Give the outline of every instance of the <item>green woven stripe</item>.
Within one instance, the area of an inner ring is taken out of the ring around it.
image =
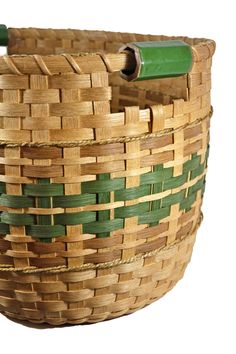
[[[96,212],[79,212],[77,213],[63,213],[54,215],[54,222],[56,226],[56,224],[63,225],[72,225],[83,224],[96,221]],[[14,213],[2,212],[1,217],[1,221],[7,224],[16,225],[31,225],[36,224],[36,217],[35,215]],[[48,219],[42,219],[42,217],[48,217],[46,216],[52,217],[49,215],[40,215],[40,218],[38,224],[43,220],[45,221],[46,226],[47,225],[51,225],[46,223]]]
[[[201,158],[197,154],[193,154],[193,159],[197,159],[198,161],[198,165],[195,169],[191,171],[191,179],[193,179],[200,175],[204,172],[204,170],[207,166],[208,157],[209,153],[209,144],[208,147],[206,151],[205,158],[202,164],[200,162]]]
[[[110,192],[118,190],[125,188],[125,178],[116,178],[118,179],[110,180],[99,180],[86,182],[82,182],[81,185],[82,193],[98,193]]]
[[[182,186],[186,181],[187,183],[188,177],[188,173],[186,173],[184,174],[179,176],[173,177],[165,181],[164,182],[163,189],[164,191],[167,190],[176,188]]]
[[[106,232],[110,232],[123,228],[124,222],[124,220],[122,219],[117,219],[119,218],[111,220],[105,221],[101,221],[103,222],[98,221],[91,223],[83,225],[83,232],[86,233],[93,233],[98,234]]]
[[[184,210],[185,209],[186,211],[190,209],[193,203],[195,202],[196,198],[196,194],[191,194],[191,195],[184,199],[180,204],[180,210]]]
[[[28,214],[10,213],[6,212],[2,212],[1,217],[1,222],[8,224],[15,225],[30,225],[35,224],[35,219],[37,218],[33,215]]]
[[[195,184],[188,189],[188,195],[190,195],[196,192],[204,187],[205,182],[205,178],[204,177],[202,178]]]
[[[65,226],[61,225],[29,225],[31,226],[26,226],[26,231],[27,235],[32,235],[30,236],[42,239],[44,241],[51,238],[67,235],[66,234]]]
[[[143,203],[139,203],[134,205],[122,207],[115,209],[115,217],[118,218],[126,218],[130,217],[137,216],[148,211],[149,209],[149,202],[145,202]]]
[[[183,174],[179,176],[173,176],[173,168],[165,168],[162,164],[153,166],[153,171],[144,174],[140,176],[140,186],[131,188],[125,188],[125,178],[117,178],[112,180],[109,174],[99,174],[96,181],[81,182],[81,194],[75,195],[64,195],[64,184],[50,184],[50,179],[39,179],[37,184],[24,185],[23,188],[24,195],[7,195],[6,190],[5,183],[0,182],[0,205],[13,208],[27,208],[31,207],[50,208],[57,207],[66,208],[81,207],[89,205],[102,204],[110,203],[111,192],[114,192],[114,201],[125,201],[132,200],[169,190],[181,187],[188,179],[193,180],[202,174],[207,165],[207,159],[209,152],[209,147],[206,152],[205,160],[201,164],[201,157],[193,153],[191,160],[185,162],[183,166]],[[112,231],[120,229],[124,227],[124,219],[129,217],[138,216],[138,224],[149,224],[149,226],[153,226],[157,224],[164,218],[169,216],[172,205],[179,204],[179,208],[186,211],[190,209],[196,200],[198,192],[204,193],[205,185],[205,175],[200,180],[186,190],[186,189],[171,194],[161,199],[148,202],[139,203],[114,209],[114,219],[110,221],[110,210],[70,212],[51,215],[36,215],[17,213],[1,212],[0,233],[5,234],[9,232],[9,225],[25,225],[27,234],[41,239],[45,242],[50,242],[51,238],[66,235],[66,225],[83,225],[83,233],[93,233],[100,237],[108,237]]]
[[[157,183],[162,182],[172,177],[173,175],[173,168],[169,168],[159,170],[152,172],[147,173],[140,176],[140,183],[141,185]],[[161,165],[156,165],[159,166],[163,166]]]
[[[175,193],[171,194],[168,196],[162,199],[162,205],[163,207],[175,205],[174,204],[180,203],[183,199],[185,195],[185,190],[182,190],[182,191]]]
[[[0,24],[0,46],[7,46],[8,44],[8,30],[6,26],[2,24]]]
[[[188,196],[184,199],[182,201],[180,204],[180,210],[184,210],[185,209],[186,211],[190,209],[195,201],[197,196],[197,192],[200,190],[202,190],[202,195],[203,195],[205,187],[205,177],[203,177],[203,178],[196,183],[196,184],[189,188],[188,192]]]
[[[154,172],[150,172],[140,176],[140,187],[137,187],[128,189],[118,190],[115,194],[115,200],[130,200],[138,198],[150,194],[150,185],[156,185],[159,183],[165,182],[163,189],[157,188],[156,191],[154,187],[152,194],[157,193],[163,190],[174,188],[181,186],[187,179],[187,174],[176,177],[172,177],[173,172],[173,168],[169,168],[163,169],[163,165],[154,166]]]
[[[150,194],[150,185],[142,185],[144,186],[130,188],[126,189],[118,190],[120,191],[115,191],[114,196],[115,194],[115,201],[124,201],[136,199]]]
[[[91,194],[85,193],[86,194],[73,195],[57,196],[52,198],[53,202],[53,207],[70,208],[83,206],[88,205],[92,205],[96,204],[96,196],[95,194]]]
[[[201,164],[198,168],[194,169],[191,173],[191,179],[193,179],[197,177],[203,173],[205,168],[205,163]]]
[[[116,178],[118,179],[110,180],[104,180],[106,181],[99,180],[86,182],[82,182],[81,186],[82,190],[82,193],[91,193],[119,191],[123,189],[126,190],[125,187],[125,178]],[[144,185],[162,182],[167,179],[172,177],[173,173],[173,168],[166,168],[166,169],[156,172],[150,172],[140,176],[140,185]]]
[[[66,213],[58,214],[54,215],[54,222],[55,224],[68,225],[76,225],[88,223],[96,221],[96,212],[76,212],[74,213]]]
[[[7,192],[6,191],[6,184],[4,182],[0,182],[0,194],[3,193]]]
[[[97,204],[105,204],[110,202],[110,192],[102,192],[98,191],[100,192],[97,195]],[[110,219],[110,210],[103,210],[97,212],[97,219],[99,222],[106,221]],[[100,181],[105,181],[103,182],[109,181],[110,177],[110,174],[106,173],[104,174],[99,174],[97,175],[97,179]],[[98,237],[106,237],[110,236],[110,233],[108,232],[102,232],[104,233],[99,233]]]
[[[200,156],[193,154],[192,157],[192,159],[187,161],[183,164],[183,173],[189,172],[197,168],[200,164]]]
[[[167,208],[162,208],[158,210],[150,211],[139,216],[139,224],[149,224],[147,223],[155,224],[159,222],[162,219],[168,216],[169,216],[170,212],[170,207],[165,207]]]
[[[1,223],[0,221],[0,233],[1,235],[5,235],[9,233],[9,225],[8,225],[4,223]]]
[[[59,196],[64,195],[64,188],[63,184],[50,184],[46,185],[36,184],[27,184],[23,186],[23,189],[24,195],[35,196],[46,196],[44,197],[49,196],[47,197],[54,196]]]
[[[4,194],[3,193],[0,197],[0,205],[12,208],[22,208],[33,207],[34,205],[34,199],[30,197],[24,196],[19,196]]]

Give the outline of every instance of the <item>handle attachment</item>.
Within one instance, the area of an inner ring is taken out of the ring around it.
[[[3,47],[8,45],[8,30],[6,26],[2,24],[0,24],[0,46],[4,46]]]
[[[190,71],[192,67],[192,51],[191,46],[182,41],[176,40],[172,40],[168,41],[150,41],[129,43],[122,47],[119,52],[125,54],[129,59],[127,62],[129,67],[121,71],[121,76],[128,81],[137,81],[161,78],[172,77],[184,75]],[[0,24],[0,46],[6,47],[8,45],[9,35],[7,26]]]
[[[128,81],[137,81],[161,78],[174,77],[184,75],[190,71],[192,67],[192,51],[191,46],[182,41],[176,40],[171,40],[169,41],[165,41],[135,42],[127,44],[120,48],[119,52],[133,53],[135,63],[134,70],[125,70],[121,71],[121,76]]]

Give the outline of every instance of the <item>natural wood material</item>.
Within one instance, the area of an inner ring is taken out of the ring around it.
[[[212,111],[210,100],[211,78],[211,61],[216,46],[212,40],[91,31],[38,29],[11,29],[9,31],[8,56],[0,56],[0,311],[5,315],[38,323],[45,322],[52,324],[95,322],[132,312],[161,297],[181,278],[190,259],[197,229],[201,220],[201,208],[205,186],[209,148],[209,130]],[[133,56],[128,53],[118,53],[119,48],[127,42],[161,40],[178,39],[192,45],[193,65],[190,74],[179,77],[131,83],[124,81],[120,75],[121,70],[134,68]]]

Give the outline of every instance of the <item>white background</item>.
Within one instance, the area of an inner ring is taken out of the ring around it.
[[[235,200],[236,171],[235,144],[235,98],[236,76],[235,52],[236,41],[232,31],[235,26],[235,12],[233,8],[233,0],[217,1],[170,0],[166,1],[137,0],[97,1],[88,0],[44,1],[4,0],[0,6],[0,23],[4,23],[9,27],[44,27],[90,29],[97,29],[143,33],[175,35],[186,35],[192,37],[207,37],[216,40],[217,48],[213,64],[213,80],[212,101],[214,108],[214,115],[211,121],[211,145],[206,190],[203,203],[204,221],[199,231],[192,259],[183,279],[174,289],[163,298],[152,305],[129,316],[93,325],[72,326],[60,328],[39,329],[27,327],[9,320],[0,314],[0,352],[45,354],[58,353],[112,353],[143,353],[178,354],[213,353],[236,354],[235,334],[236,303],[235,278],[236,261]]]

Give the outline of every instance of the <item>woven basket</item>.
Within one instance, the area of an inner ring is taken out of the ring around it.
[[[0,56],[0,212],[0,312],[7,316],[39,323],[45,322],[53,325],[95,322],[134,312],[164,295],[181,278],[190,259],[197,229],[201,221],[201,206],[204,189],[209,144],[211,65],[215,44],[212,40],[91,31],[39,29],[7,29],[2,25],[0,39],[5,46],[8,42],[8,55]]]

